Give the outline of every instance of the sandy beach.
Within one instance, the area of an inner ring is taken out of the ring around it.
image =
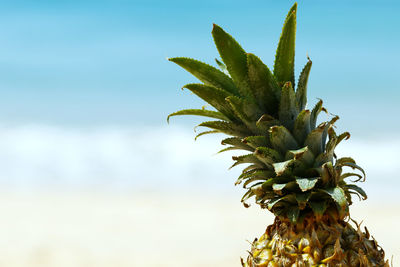
[[[12,267],[29,266],[35,267],[94,266],[98,267],[107,266],[183,266],[189,267],[212,266],[239,266],[239,256],[246,256],[246,251],[249,247],[247,240],[252,240],[263,232],[266,226],[274,221],[272,216],[256,207],[248,209],[243,208],[235,196],[202,195],[198,193],[174,194],[138,193],[127,194],[83,192],[53,192],[32,193],[2,192],[0,196],[0,237],[0,266]],[[400,252],[396,242],[400,237],[397,227],[400,217],[398,205],[385,205],[368,201],[352,206],[352,217],[359,221],[363,220],[371,233],[385,249],[388,257],[394,256],[394,267],[399,264]]]

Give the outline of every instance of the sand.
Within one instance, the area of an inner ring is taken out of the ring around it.
[[[181,267],[220,266],[239,266],[239,256],[245,256],[249,245],[246,240],[251,240],[262,233],[267,225],[273,222],[272,216],[256,207],[246,209],[242,207],[236,196],[219,196],[215,194],[202,195],[198,193],[178,193],[174,194],[148,193],[143,192],[127,194],[84,192],[44,192],[26,193],[9,191],[0,193],[0,266],[12,267],[21,266],[64,267],[97,266],[168,266]],[[367,225],[370,232],[385,249],[388,256],[394,255],[394,267],[399,264],[400,252],[395,240],[400,240],[400,233],[397,227],[400,220],[400,206],[367,201],[352,208],[353,217]]]

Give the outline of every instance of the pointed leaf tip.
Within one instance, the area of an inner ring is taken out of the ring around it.
[[[233,81],[239,89],[240,94],[243,96],[251,96],[250,86],[247,75],[247,56],[245,51],[240,45],[231,35],[226,32],[220,27],[214,24],[212,34],[214,41],[222,60],[225,64],[228,71]]]
[[[310,72],[312,64],[312,62],[308,57],[308,61],[304,67],[300,75],[298,82],[296,93],[296,100],[298,107],[300,111],[305,109],[307,101],[307,89],[308,79]]]
[[[170,58],[169,61],[173,62],[189,72],[201,81],[206,85],[213,86],[228,92],[232,94],[237,95],[239,90],[237,88],[229,76],[228,76],[223,72],[217,69],[216,68],[205,63],[191,58],[183,57],[176,57],[174,58]]]
[[[282,86],[285,82],[290,81],[294,88],[294,68],[295,46],[296,24],[296,16],[297,4],[295,3],[290,10],[285,20],[281,35],[279,41],[278,47],[276,52],[274,68],[274,74],[280,86]]]

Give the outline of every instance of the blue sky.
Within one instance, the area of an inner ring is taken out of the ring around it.
[[[78,126],[97,125],[160,125],[165,123],[165,117],[168,113],[184,107],[200,107],[203,103],[188,93],[179,90],[180,86],[196,80],[165,59],[169,56],[190,56],[213,64],[213,59],[218,56],[210,34],[212,23],[217,23],[234,36],[246,50],[260,56],[268,66],[272,66],[275,49],[284,17],[293,1],[206,1],[26,1],[0,2],[0,90],[0,122],[4,125],[34,123]],[[309,98],[312,105],[317,97],[324,99],[329,111],[342,116],[342,124],[354,131],[365,130],[372,123],[398,130],[397,115],[400,110],[397,104],[400,98],[398,81],[400,54],[398,50],[400,40],[398,28],[400,21],[397,11],[400,5],[394,1],[299,1],[296,65],[297,73],[306,61],[307,53],[314,62],[309,88]],[[190,119],[177,119],[179,123],[190,124]]]
[[[97,186],[157,190],[168,190],[172,188],[213,188],[233,191],[233,180],[239,170],[225,171],[231,164],[230,155],[212,156],[218,149],[220,136],[210,137],[194,142],[192,127],[198,119],[190,118],[174,118],[169,126],[165,123],[167,114],[182,108],[203,106],[202,101],[185,91],[180,91],[181,86],[197,80],[165,58],[177,56],[189,56],[214,64],[214,58],[218,56],[211,37],[212,23],[217,23],[234,36],[246,50],[260,56],[271,68],[283,20],[293,1],[210,1],[173,1],[26,1],[0,2],[0,163],[0,186],[40,187],[44,185],[67,187],[93,188]],[[398,78],[400,73],[399,32],[400,18],[397,13],[400,3],[385,1],[307,1],[299,1],[296,65],[297,74],[306,62],[306,54],[312,58],[313,64],[309,85],[309,99],[312,106],[318,97],[324,99],[328,111],[341,116],[337,131],[349,130],[353,137],[338,150],[338,155],[353,156],[369,175],[366,189],[377,197],[396,188],[383,185],[398,183],[397,175],[399,171],[396,148],[400,145],[399,126],[400,98]],[[155,161],[159,170],[148,172],[154,168]]]

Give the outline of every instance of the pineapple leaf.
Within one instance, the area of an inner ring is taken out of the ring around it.
[[[346,188],[354,191],[363,197],[363,200],[366,200],[367,199],[367,195],[365,191],[361,188],[356,185],[350,184],[349,184],[345,186]]]
[[[200,137],[207,134],[219,133],[219,131],[213,130],[209,131],[205,131],[200,133],[195,136],[195,141]]]
[[[308,178],[306,178],[296,177],[296,182],[299,186],[302,192],[309,191],[307,190],[313,189],[318,181],[318,177]]]
[[[264,163],[269,166],[273,164],[282,160],[283,160],[282,156],[275,150],[267,147],[258,147],[254,152],[254,154],[258,159]]]
[[[350,134],[349,132],[345,132],[341,134],[337,137],[337,140],[336,145],[338,145],[341,141],[346,140],[348,140],[350,138]]]
[[[265,136],[250,136],[243,138],[242,141],[245,144],[255,149],[258,147],[268,147],[270,146],[269,139]]]
[[[303,193],[296,193],[296,195],[295,196],[298,203],[299,207],[301,210],[305,208],[311,196],[311,192],[307,192]]]
[[[355,164],[356,162],[353,158],[349,157],[343,157],[341,158],[336,160],[336,164],[338,165],[342,165],[344,163],[350,163]]]
[[[241,125],[235,124],[230,122],[220,121],[207,121],[198,125],[198,126],[207,127],[211,129],[216,130],[219,132],[224,133],[228,135],[242,137],[244,137],[248,135],[247,128]]]
[[[220,68],[222,72],[228,75],[229,75],[229,73],[224,63],[219,60],[216,58],[215,59],[215,60],[217,64]]]
[[[312,62],[308,57],[308,61],[301,73],[299,79],[296,92],[296,99],[297,105],[300,111],[305,109],[307,101],[307,89],[308,79],[312,64]]]
[[[324,152],[319,155],[316,157],[314,166],[321,166],[325,163],[328,162],[332,162],[333,160],[333,150],[332,153]]]
[[[307,203],[309,204],[309,205],[313,211],[316,216],[319,217],[323,216],[328,206],[327,202],[325,201],[312,201]]]
[[[357,165],[354,159],[350,157],[342,157],[344,158],[337,159],[335,165],[338,166],[342,167],[344,166],[351,167],[353,169],[358,169],[363,175],[365,181],[365,175],[366,177],[365,171],[361,167]]]
[[[203,116],[218,119],[225,120],[229,120],[226,116],[219,112],[209,110],[201,109],[184,109],[186,110],[182,110],[169,114],[167,118],[167,122],[169,123],[169,121],[170,117],[174,116],[185,115],[192,115]]]
[[[274,174],[272,171],[266,170],[259,170],[255,169],[254,171],[244,174],[240,175],[238,180],[242,180],[249,179],[244,183],[243,187],[245,187],[252,181],[248,182],[247,181],[255,179],[262,180],[267,180],[271,179],[272,176],[274,176]]]
[[[363,178],[361,179],[356,180],[356,181],[360,181],[360,180],[364,182],[366,178],[366,176],[365,171],[361,167],[356,164],[347,162],[340,164],[340,166],[344,166],[351,167],[353,169],[358,169],[363,174]]]
[[[248,79],[247,60],[246,52],[244,50],[236,40],[232,36],[225,32],[222,28],[215,24],[213,26],[212,34],[215,43],[220,55],[228,70],[232,79],[239,89],[241,95],[246,97],[251,96],[250,88]]]
[[[183,87],[189,90],[208,103],[219,111],[226,116],[229,120],[233,121],[237,121],[237,120],[231,107],[225,99],[231,94],[223,90],[214,87],[201,84],[188,84]]]
[[[232,137],[224,139],[221,142],[222,145],[229,145],[237,147],[238,149],[247,150],[252,152],[255,150],[250,146],[248,145],[243,142],[242,143],[242,139],[235,137]]]
[[[320,125],[319,127],[310,132],[310,133],[307,137],[304,144],[309,148],[314,155],[318,155],[322,153],[323,151],[322,137],[325,129],[325,125]]]
[[[336,180],[334,170],[334,166],[333,168],[332,162],[327,162],[323,164],[321,168],[321,179],[323,184],[325,185],[330,184]]]
[[[249,179],[253,179],[257,178],[266,180],[270,179],[270,177],[274,176],[274,172],[272,171],[266,170],[262,170],[255,168],[251,170],[250,170],[247,172],[241,174],[238,178],[235,184],[239,184],[244,180]]]
[[[312,166],[313,162],[314,164],[315,157],[312,152],[307,148],[309,147],[303,147],[303,148],[296,150],[289,150],[286,154],[285,158],[286,160],[293,159],[298,160],[305,164],[307,166]]]
[[[241,201],[244,205],[245,207],[249,207],[250,205],[245,203],[246,200],[255,195],[255,194],[252,190],[248,190],[243,196],[241,200]]]
[[[264,134],[266,134],[272,126],[280,125],[280,122],[273,117],[267,114],[263,114],[258,120],[256,123],[256,125],[260,130]]]
[[[273,75],[266,65],[256,56],[253,54],[249,53],[247,54],[248,74],[252,93],[258,101],[259,106],[267,113],[273,115],[277,113],[278,109],[278,105],[280,97],[280,88],[277,83]]]
[[[282,89],[282,90],[279,107],[279,119],[286,128],[293,131],[294,123],[298,114],[298,111],[296,102],[296,98],[294,90],[290,82],[286,82]]]
[[[250,172],[257,171],[255,170],[260,170],[263,168],[260,168],[260,166],[256,164],[252,164],[248,166],[242,170],[242,174],[246,174]]]
[[[322,146],[322,151],[324,151],[325,150],[326,140],[329,130],[332,126],[339,118],[338,116],[334,116],[330,121],[325,123],[325,127],[323,132],[322,135],[322,140],[321,138]],[[335,135],[334,131],[332,128],[331,132]],[[332,153],[333,156],[333,151],[331,151]],[[333,145],[332,150],[334,147]]]
[[[258,131],[255,122],[260,117],[262,113],[261,111],[256,104],[241,98],[233,96],[230,96],[226,98],[226,100],[231,106],[236,115],[247,127],[253,131]]]
[[[201,81],[205,84],[219,88],[231,93],[231,94],[238,95],[238,89],[230,77],[225,74],[219,70],[205,63],[189,58],[181,57],[172,58],[168,59],[168,60],[177,64],[192,74]]]
[[[277,176],[281,176],[285,174],[289,174],[288,175],[292,174],[293,166],[295,164],[295,160],[293,158],[292,160],[288,160],[283,162],[278,162],[273,164],[274,169]]]
[[[270,210],[277,204],[282,201],[288,202],[291,203],[296,203],[296,199],[294,195],[295,194],[289,194],[291,195],[286,195],[282,197],[279,197],[271,199],[266,207]]]
[[[242,149],[234,146],[230,146],[225,148],[224,148],[218,151],[217,154],[233,150],[235,150]]]
[[[317,120],[317,118],[319,114],[323,109],[322,105],[323,103],[322,99],[321,101],[320,99],[314,107],[311,113],[310,118],[310,124],[311,130],[315,129]]]
[[[257,165],[261,167],[263,167],[263,166],[262,162],[257,159],[253,154],[245,154],[247,155],[237,156],[233,156],[232,158],[235,162],[230,168],[230,169],[240,164],[248,163],[252,163]]]
[[[284,197],[279,197],[277,198],[271,199],[268,204],[267,207],[270,211],[278,202],[282,201]]]
[[[274,71],[274,75],[277,80],[279,85],[281,86],[287,82],[291,82],[293,86],[295,85],[294,76],[294,67],[295,47],[296,25],[296,19],[297,3],[295,3],[289,12],[285,20],[278,46],[275,58]]]
[[[307,136],[311,131],[310,122],[310,118],[311,114],[309,110],[304,110],[300,112],[300,113],[297,117],[294,124],[293,134],[298,143],[298,144],[303,145]]]
[[[335,188],[321,189],[321,190],[329,195],[338,205],[344,209],[348,204],[345,193],[343,189],[339,187],[333,187]]]
[[[272,189],[276,192],[281,192],[281,190],[283,190],[287,185],[287,183],[277,184],[279,183],[275,183],[272,185]]]
[[[295,150],[299,148],[299,147],[296,141],[289,131],[284,127],[282,126],[274,126],[270,128],[270,140],[273,148],[275,149],[283,155],[285,154],[287,150]]]
[[[341,173],[340,180],[344,181],[343,180],[349,177],[356,176],[354,177],[358,177],[357,179],[352,182],[356,182],[359,181],[363,179],[363,176],[357,173],[343,173],[342,175]]]
[[[269,179],[271,178],[267,178],[262,176],[258,176],[256,177],[252,177],[244,182],[243,187],[244,188],[248,189],[248,185],[253,182],[260,181],[264,181]],[[250,186],[251,187],[255,186],[254,185],[254,184]]]

